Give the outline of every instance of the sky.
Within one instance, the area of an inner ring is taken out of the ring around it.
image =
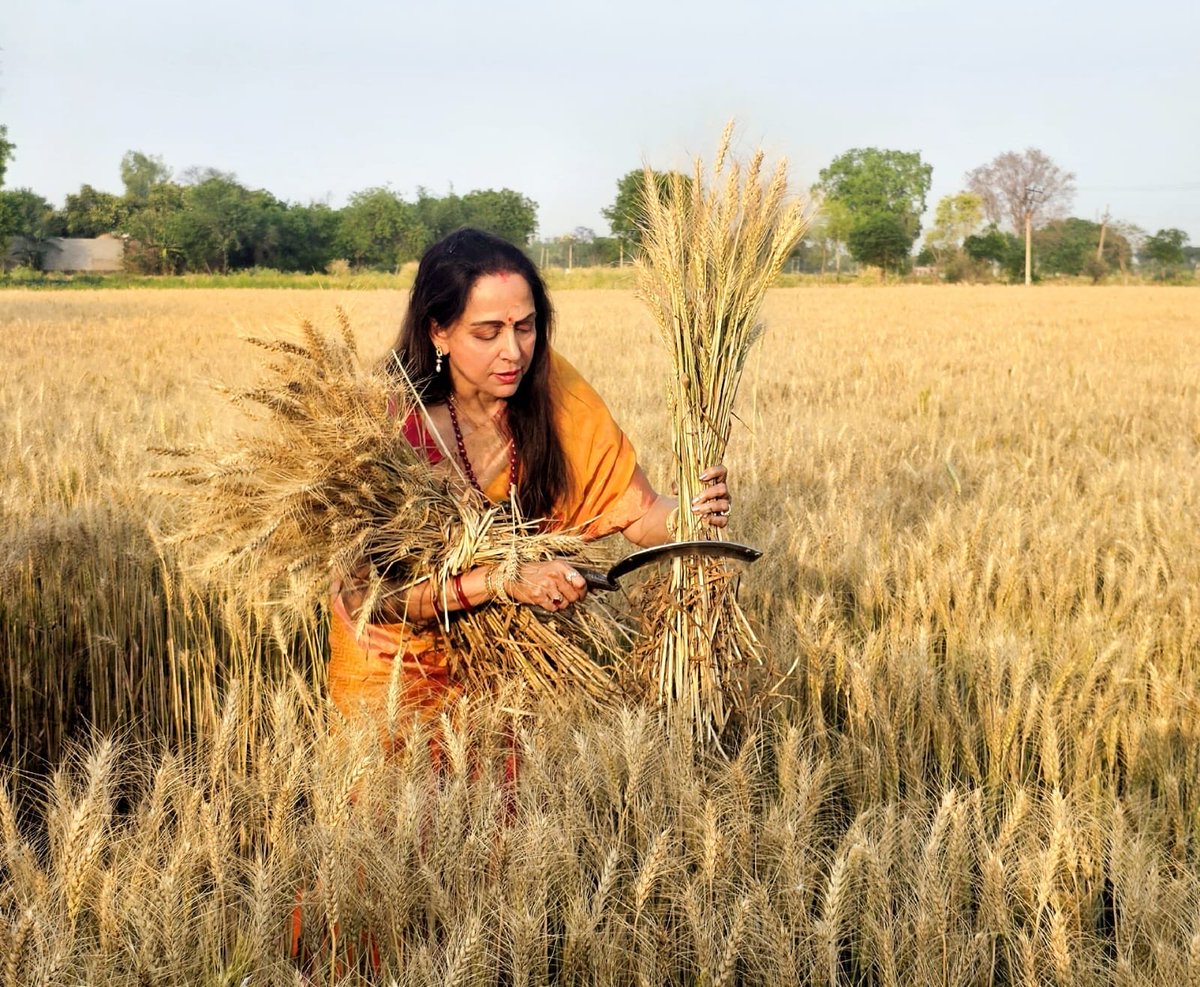
[[[805,0],[632,0],[589,3],[368,0],[206,0],[7,0],[0,12],[0,121],[17,147],[5,187],[29,187],[57,204],[84,183],[120,193],[119,160],[131,148],[162,157],[177,174],[190,167],[216,168],[288,201],[343,205],[352,192],[384,184],[410,199],[421,185],[435,194],[508,186],[537,201],[541,236],[556,236],[583,225],[603,234],[619,176],[647,162],[656,168],[685,167],[696,153],[710,158],[726,120],[738,119],[738,149],[787,157],[796,187],[807,188],[832,159],[850,148],[872,146],[919,152],[934,171],[928,206],[963,188],[963,173],[1005,151],[1037,146],[1077,178],[1072,214],[1094,220],[1104,212],[1150,231],[1178,226],[1200,244],[1200,2],[1175,0],[974,3],[969,0],[840,0],[819,5]]]

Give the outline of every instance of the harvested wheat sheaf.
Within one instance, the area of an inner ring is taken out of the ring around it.
[[[487,501],[457,475],[435,470],[412,449],[400,426],[410,413],[424,413],[413,387],[398,386],[392,376],[362,366],[348,317],[339,309],[340,334],[333,338],[304,321],[301,341],[249,339],[272,357],[257,386],[229,392],[232,400],[255,415],[258,427],[238,435],[232,449],[202,450],[191,448],[158,451],[187,460],[184,466],[156,471],[185,500],[184,527],[168,539],[176,546],[191,546],[197,572],[238,588],[247,610],[300,625],[325,601],[332,580],[366,579],[359,630],[393,599],[424,579],[444,588],[452,576],[478,565],[499,565],[513,577],[521,564],[556,557],[588,561],[585,542],[573,533],[547,530]],[[551,618],[505,602],[444,618],[441,628],[449,641],[453,676],[476,685],[515,675],[537,694],[561,696],[575,690],[597,702],[611,702],[633,684],[616,663],[627,638],[612,612],[595,599]]]
[[[788,194],[786,161],[781,160],[767,180],[760,149],[746,165],[728,159],[734,125],[731,121],[722,136],[710,178],[697,158],[690,180],[675,172],[660,182],[648,166],[643,181],[642,251],[637,262],[639,294],[652,311],[672,359],[669,389],[672,443],[680,503],[686,505],[700,492],[702,471],[724,460],[732,427],[735,401],[748,353],[763,329],[758,314],[766,292],[808,227],[808,200]],[[651,610],[651,632],[641,651],[643,661],[658,684],[658,698],[668,709],[681,706],[700,735],[717,741],[733,710],[745,704],[746,669],[762,661],[762,647],[737,600],[737,581],[721,562],[689,559],[675,561],[669,579],[659,584]],[[693,539],[705,535],[697,518],[685,509],[680,518],[680,538]]]

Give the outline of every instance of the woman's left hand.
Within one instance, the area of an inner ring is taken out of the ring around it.
[[[731,495],[726,482],[728,474],[727,468],[721,463],[704,470],[699,479],[707,485],[693,501],[691,507],[692,513],[699,516],[712,527],[722,528],[727,525],[732,501]]]

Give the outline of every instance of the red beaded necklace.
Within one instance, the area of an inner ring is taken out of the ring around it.
[[[477,479],[466,452],[464,440],[459,424],[453,397],[447,396],[447,406],[457,446],[459,456],[468,479],[474,488],[486,497],[485,492]],[[517,482],[517,460],[514,443],[510,436],[508,444],[509,466],[509,486],[507,496],[511,498]]]

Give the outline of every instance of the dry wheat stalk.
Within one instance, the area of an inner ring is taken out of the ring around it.
[[[720,961],[712,978],[712,987],[727,987],[733,976],[744,930],[751,903],[749,895],[744,895],[737,902],[734,908],[734,915],[725,944]]]
[[[33,908],[27,908],[22,911],[20,918],[15,922],[7,949],[4,964],[4,979],[5,987],[18,987],[22,982],[20,977],[26,946],[35,928],[36,918]]]
[[[740,761],[686,753],[652,716],[636,731],[618,717],[577,711],[531,719],[520,807],[502,826],[487,771],[435,776],[422,757],[374,758],[358,777],[359,800],[345,817],[345,775],[367,739],[311,737],[284,724],[274,736],[256,731],[267,748],[214,774],[208,750],[152,772],[118,758],[114,786],[134,799],[121,828],[110,829],[104,862],[72,923],[63,884],[49,880],[40,891],[0,873],[0,982],[30,983],[57,962],[61,981],[97,984],[227,982],[292,982],[295,976],[279,943],[298,885],[306,888],[305,936],[324,953],[313,974],[353,983],[365,929],[378,939],[386,982],[550,982],[556,980],[665,983],[957,983],[1018,982],[1022,962],[1040,983],[1183,983],[1197,943],[1194,903],[1200,899],[1200,876],[1185,856],[1176,856],[1153,818],[1125,818],[1118,801],[954,789],[918,792],[886,805],[841,788],[844,809],[814,795],[820,819],[805,825],[810,802],[800,790],[787,800],[772,781],[790,742],[786,724],[774,726]],[[623,735],[648,751],[615,750],[618,764],[639,763],[642,822],[631,839],[617,834],[623,787],[596,779],[598,750],[621,747]],[[1094,907],[1098,883],[1077,887],[1066,878],[1073,847],[1097,842],[1102,877],[1115,885],[1117,931],[1100,929]],[[715,881],[706,876],[701,840],[716,827],[739,845],[741,790],[753,791],[749,857],[717,855]],[[295,762],[302,754],[292,822],[271,839],[273,808],[262,790]],[[803,749],[790,769],[798,778],[847,777],[856,766],[840,754],[833,765]],[[31,826],[52,810],[53,796],[26,797],[20,776],[13,799],[32,810]],[[473,702],[472,713],[490,732],[507,730],[509,715]],[[238,804],[240,837],[205,823],[216,806],[225,813]],[[1051,856],[1057,860],[1049,902],[1038,912],[1038,886]],[[92,775],[79,763],[63,789],[78,793]],[[1096,952],[1104,936],[1115,935],[1115,961]],[[988,877],[999,844],[1006,848],[1005,867]],[[209,868],[215,849],[226,856],[220,875]],[[283,705],[269,696],[259,715],[270,716]],[[1006,898],[1003,909],[986,903],[989,892]]]
[[[643,185],[642,253],[637,262],[639,294],[653,313],[673,360],[670,393],[673,449],[679,500],[685,506],[701,491],[700,473],[723,460],[730,436],[737,393],[747,354],[762,330],[758,315],[765,292],[802,236],[809,222],[807,200],[788,196],[786,162],[781,160],[769,178],[763,172],[764,153],[758,150],[747,165],[727,161],[733,129],[732,121],[722,135],[710,182],[697,158],[690,181],[678,173],[670,174],[664,188],[648,166]],[[669,708],[682,707],[703,736],[716,739],[740,701],[745,669],[762,658],[761,646],[736,600],[737,580],[720,563],[676,560],[652,610],[658,630],[646,647],[646,659],[656,673],[659,701]],[[682,510],[679,537],[693,539],[707,535],[696,516]]]
[[[522,563],[560,557],[587,560],[584,540],[570,532],[542,531],[537,521],[519,518],[487,501],[455,475],[433,469],[407,442],[400,426],[411,412],[425,413],[411,384],[363,366],[349,321],[340,309],[337,338],[302,323],[303,345],[286,340],[248,340],[273,356],[256,387],[227,393],[256,420],[256,428],[239,435],[235,448],[220,450],[189,448],[155,450],[187,461],[184,466],[156,471],[185,501],[185,522],[169,541],[190,548],[196,572],[240,588],[248,612],[271,614],[260,626],[303,626],[327,596],[331,579],[361,578],[365,559],[366,596],[359,615],[359,630],[392,599],[427,578],[443,588],[452,576],[479,565],[499,565],[513,575]],[[627,638],[609,609],[593,597],[591,602],[546,618],[525,607],[499,603],[446,618],[442,627],[451,644],[455,676],[478,685],[515,675],[539,695],[578,691],[601,703],[621,695],[622,683],[614,664]]]
[[[56,870],[60,880],[69,916],[72,922],[77,918],[93,879],[107,841],[112,812],[112,776],[115,768],[116,746],[112,740],[106,738],[88,755],[86,788],[77,801],[70,798],[70,783],[61,773],[55,780],[55,792],[61,800],[56,807],[50,832]]]

